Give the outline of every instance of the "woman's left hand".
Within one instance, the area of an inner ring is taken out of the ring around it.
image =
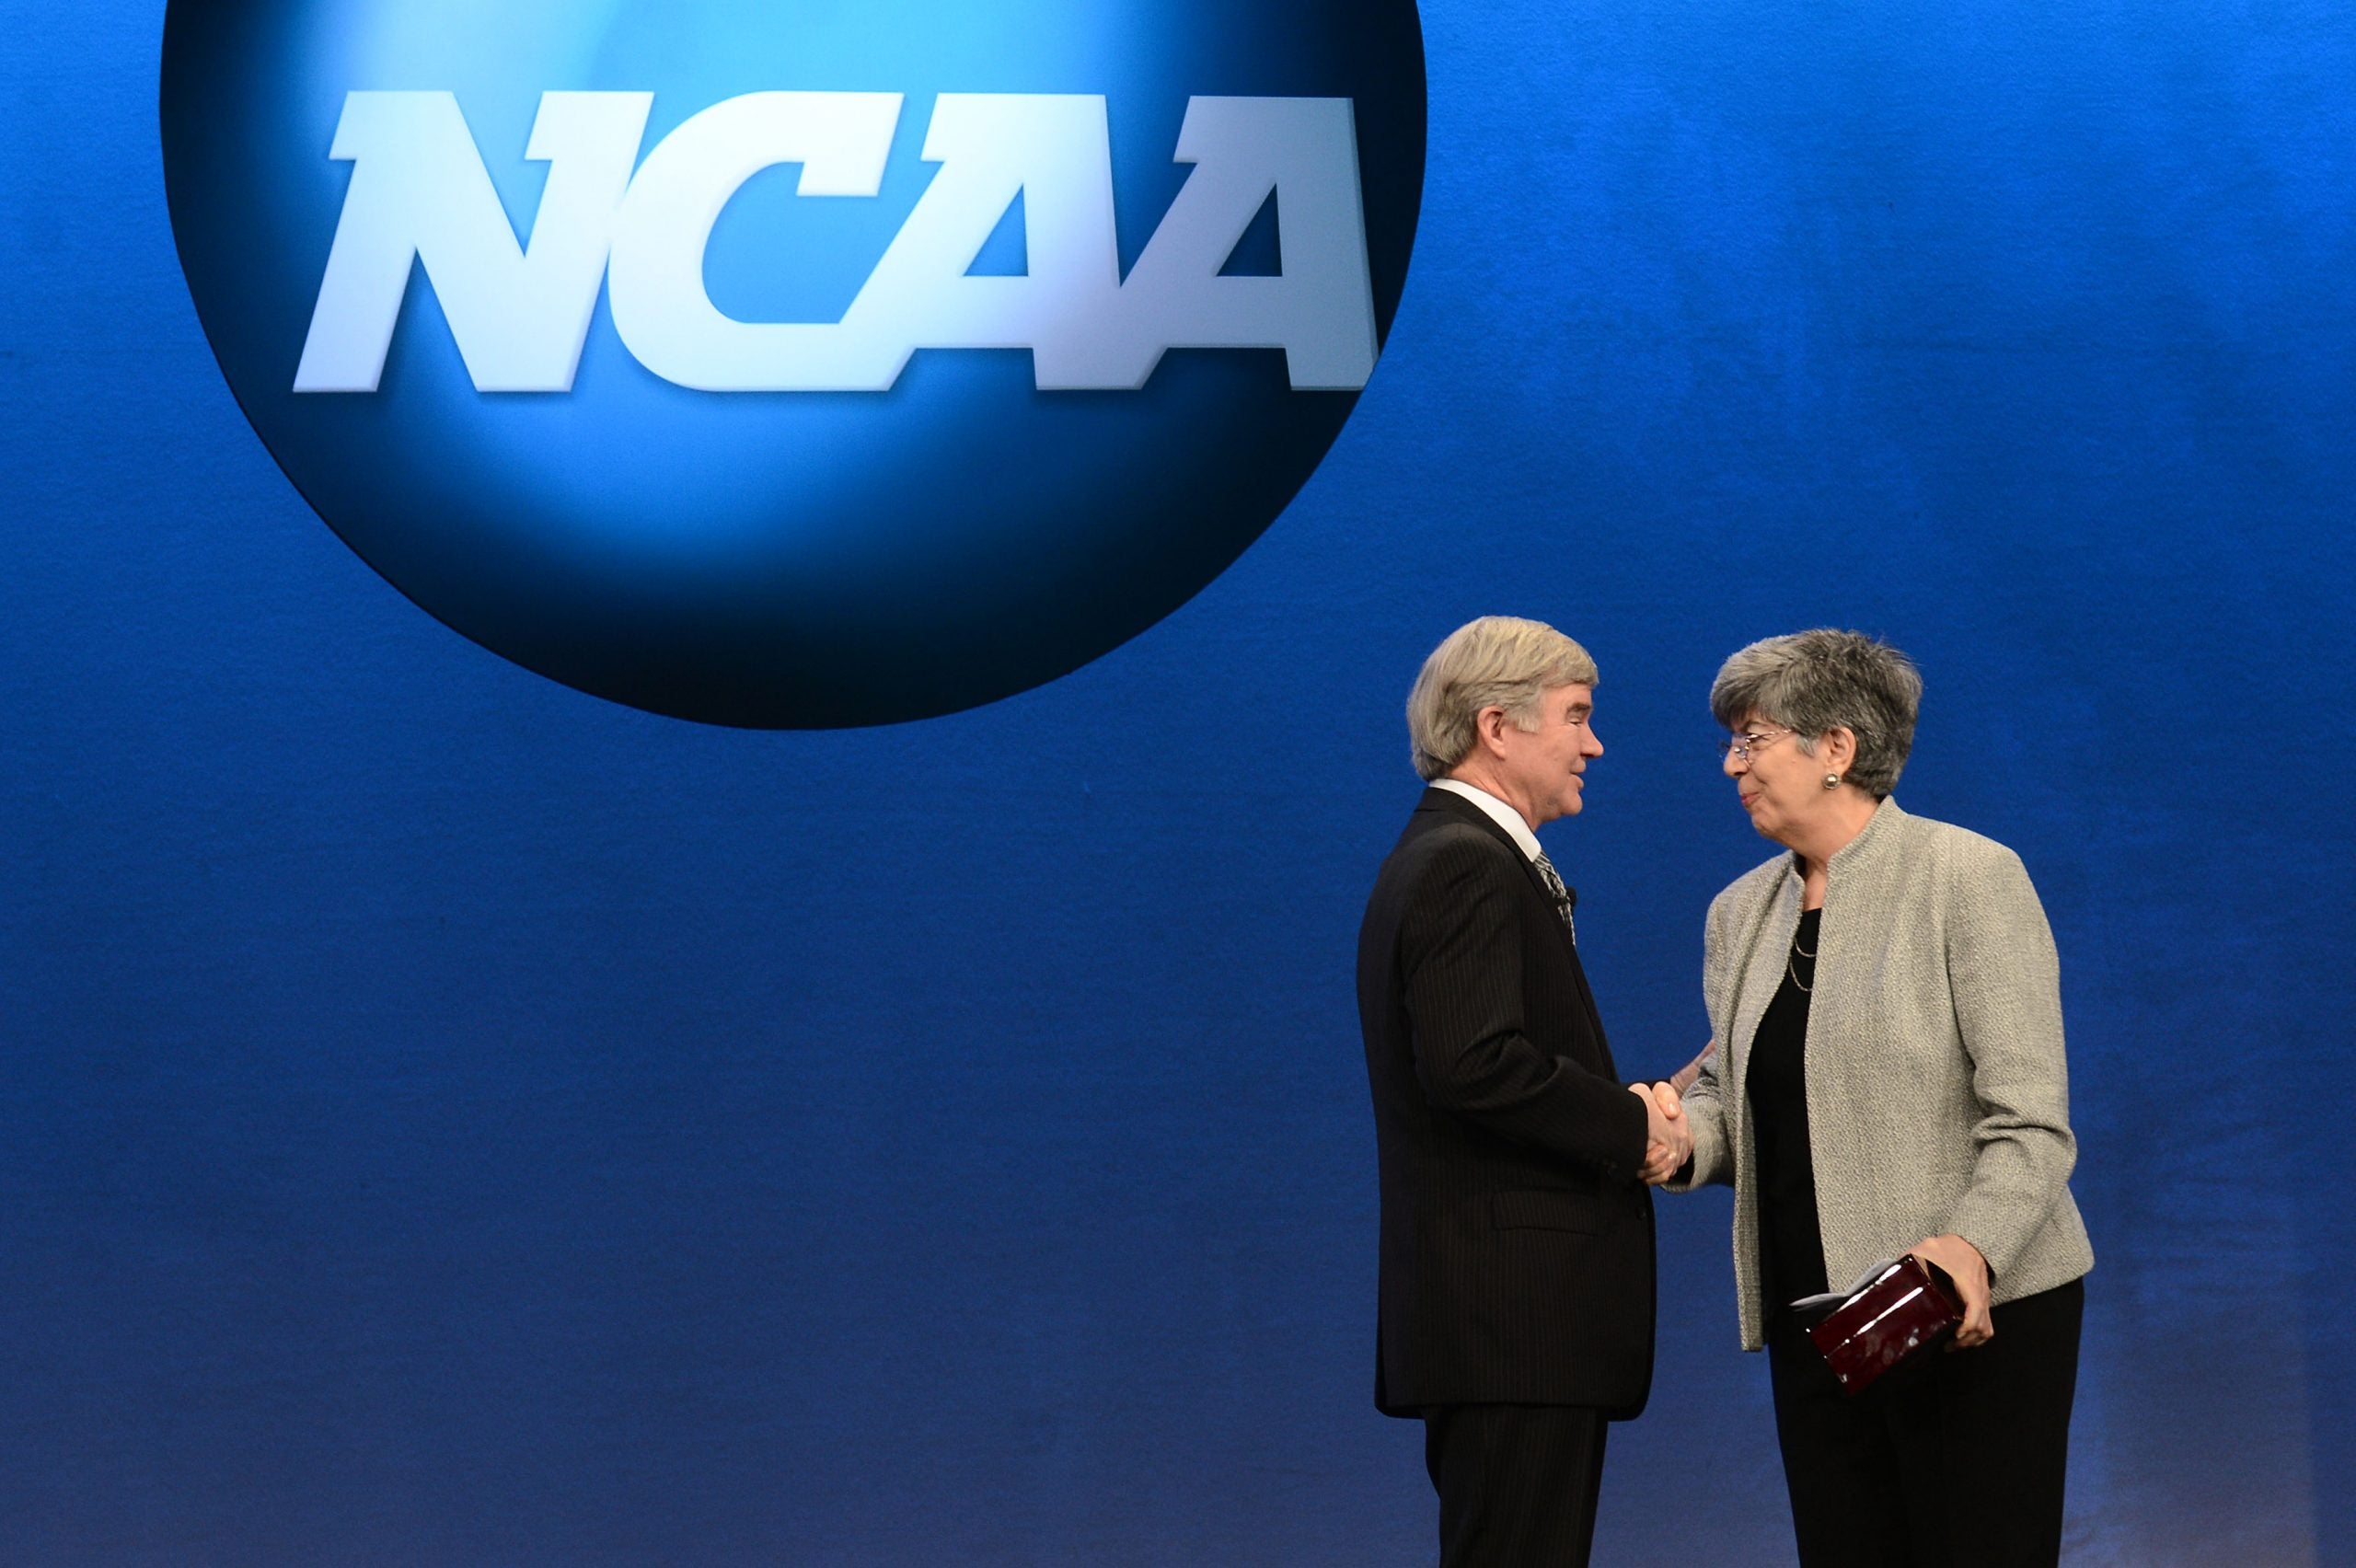
[[[1992,1286],[1989,1267],[1982,1254],[1969,1240],[1951,1233],[1927,1239],[1911,1249],[1911,1254],[1941,1268],[1952,1278],[1962,1298],[1964,1316],[1950,1346],[1954,1349],[1968,1349],[1985,1343],[1993,1337],[1991,1300]]]

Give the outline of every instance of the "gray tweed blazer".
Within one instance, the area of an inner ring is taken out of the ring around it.
[[[2042,907],[2016,854],[1963,828],[1909,815],[1886,798],[1864,831],[1831,859],[1806,1040],[1806,1084],[1812,1159],[1828,1282],[1835,1289],[1927,1237],[1953,1231],[1973,1243],[1991,1263],[1998,1304],[2064,1284],[2092,1269],[2093,1251],[2067,1184],[2076,1148],[2067,1120],[2067,1083],[2056,951]],[[1695,1140],[1692,1169],[1672,1189],[1722,1182],[1735,1186],[1733,1251],[1744,1348],[1763,1345],[1757,1180],[1745,1073],[1754,1034],[1784,973],[1803,896],[1796,857],[1784,855],[1752,870],[1715,898],[1705,924],[1704,991],[1715,1049],[1684,1099]]]

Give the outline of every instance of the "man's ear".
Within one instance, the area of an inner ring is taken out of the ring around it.
[[[1476,744],[1492,756],[1503,757],[1505,751],[1502,737],[1505,728],[1511,722],[1502,706],[1491,706],[1479,711],[1475,719]]]

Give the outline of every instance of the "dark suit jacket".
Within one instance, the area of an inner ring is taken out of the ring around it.
[[[1582,1405],[1626,1418],[1643,1408],[1651,1375],[1655,1289],[1651,1195],[1637,1176],[1647,1136],[1645,1107],[1619,1080],[1578,958],[1537,871],[1499,825],[1457,794],[1428,790],[1378,877],[1359,935],[1358,997],[1378,1135],[1381,1205],[1377,1406],[1388,1413],[1411,1416],[1426,1405],[1486,1402]]]

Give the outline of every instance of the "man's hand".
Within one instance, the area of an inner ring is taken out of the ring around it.
[[[1647,1184],[1658,1185],[1673,1178],[1692,1158],[1692,1139],[1678,1091],[1667,1081],[1650,1086],[1630,1085],[1630,1090],[1645,1101],[1647,1114],[1647,1146],[1640,1177]]]
[[[1957,1234],[1945,1234],[1924,1239],[1911,1250],[1911,1254],[1941,1268],[1953,1279],[1963,1300],[1964,1317],[1949,1347],[1958,1351],[1984,1343],[1994,1336],[1991,1309],[1992,1283],[1989,1268],[1982,1254],[1969,1241]]]

